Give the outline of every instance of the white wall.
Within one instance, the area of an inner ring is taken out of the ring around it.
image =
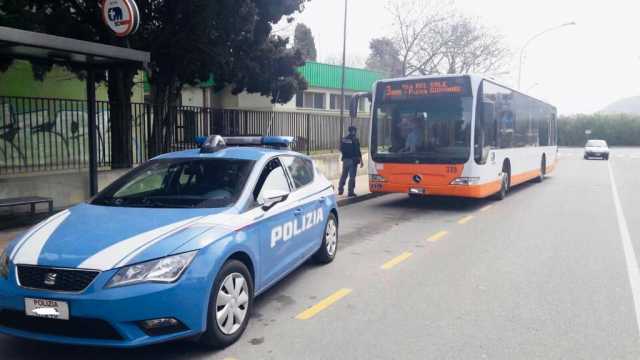
[[[244,92],[237,95],[238,99],[238,108],[245,110],[254,110],[271,111],[274,109],[274,105],[271,102],[271,97],[262,96],[259,94],[251,94]]]
[[[182,106],[196,106],[200,107],[204,106],[203,97],[204,93],[204,89],[197,87],[188,86],[184,86],[181,93],[182,97]]]
[[[324,94],[325,100],[323,109],[311,108],[296,108],[296,96],[290,101],[286,104],[282,105],[279,104],[274,107],[274,110],[279,111],[291,111],[310,112],[314,112],[321,113],[329,115],[338,115],[340,111],[337,109],[330,109],[330,99],[332,95],[340,96],[340,89],[318,88],[313,88],[313,87],[306,90],[305,92],[321,93]],[[369,104],[368,100],[364,100],[366,101],[365,107],[365,111],[360,113],[366,114],[369,113]],[[345,93],[346,96],[352,95],[356,93],[355,91],[346,90]],[[348,113],[348,103],[345,108]]]
[[[328,115],[339,115],[339,109],[330,109],[330,101],[331,95],[340,95],[340,89],[314,88],[310,88],[305,92],[323,93],[325,98],[323,109],[311,108],[297,108],[295,95],[287,104],[272,104],[270,97],[257,94],[251,94],[244,92],[237,95],[233,95],[230,88],[228,87],[214,94],[212,88],[201,89],[203,88],[185,86],[182,92],[182,105],[187,106],[203,106],[221,109],[234,109],[266,111],[309,112],[320,113]],[[365,100],[367,103],[365,107],[365,111],[359,113],[366,114],[369,112],[369,103]],[[355,91],[345,91],[345,95],[353,95]]]

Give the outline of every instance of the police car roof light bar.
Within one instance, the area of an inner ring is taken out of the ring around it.
[[[295,138],[291,136],[263,136],[262,139],[262,144],[266,146],[270,146],[280,148],[289,148],[295,144]]]
[[[212,153],[217,151],[227,146],[224,138],[219,135],[212,135],[207,137],[204,142],[200,146],[200,153]],[[196,137],[196,143],[201,142],[203,137]]]
[[[230,146],[262,146],[262,136],[232,136],[230,137],[225,137],[225,142]]]
[[[261,146],[281,149],[282,148],[290,148],[295,142],[295,138],[290,136],[240,136],[222,137],[219,135],[212,135],[208,136],[197,136],[194,141],[201,147],[201,153],[209,153],[217,151],[227,146],[254,146],[259,147]]]

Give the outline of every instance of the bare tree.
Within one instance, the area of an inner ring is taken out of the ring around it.
[[[448,2],[444,3],[431,0],[397,0],[389,2],[388,9],[392,16],[395,29],[393,40],[398,46],[401,68],[401,75],[408,76],[447,73],[464,73],[473,72],[494,74],[504,68],[508,53],[508,49],[504,46],[502,36],[496,32],[480,24],[478,20],[463,15]]]
[[[394,39],[400,52],[401,72],[403,76],[432,73],[438,66],[438,59],[444,46],[445,39],[440,34],[448,12],[448,4],[443,5],[430,0],[402,0],[398,1],[389,1],[388,9],[392,16],[395,29]]]
[[[444,46],[441,50],[441,56],[437,72],[450,74],[459,73],[471,73],[494,74],[501,71],[505,67],[505,63],[509,56],[509,50],[504,44],[502,35],[485,27],[476,19],[461,15],[457,15],[447,23],[442,32]]]

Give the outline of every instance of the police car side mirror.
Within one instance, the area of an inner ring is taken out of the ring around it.
[[[281,190],[268,190],[264,192],[262,201],[261,202],[262,207],[264,210],[268,210],[275,205],[284,201],[288,198],[289,194],[288,192]]]

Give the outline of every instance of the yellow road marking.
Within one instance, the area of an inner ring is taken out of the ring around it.
[[[350,289],[344,288],[337,291],[321,301],[304,311],[296,316],[296,319],[301,320],[307,320],[313,317],[317,314],[330,306],[334,303],[338,301],[353,291]]]
[[[381,266],[381,269],[387,270],[392,268],[404,261],[413,255],[411,252],[405,252],[400,255],[388,261]]]
[[[473,215],[469,215],[459,220],[457,223],[461,225],[465,224],[474,218],[474,216]]]
[[[436,242],[438,241],[447,235],[449,233],[446,231],[441,231],[437,233],[428,238],[427,241],[432,242]]]
[[[481,212],[483,212],[487,211],[493,207],[493,205],[488,205],[480,209]]]

